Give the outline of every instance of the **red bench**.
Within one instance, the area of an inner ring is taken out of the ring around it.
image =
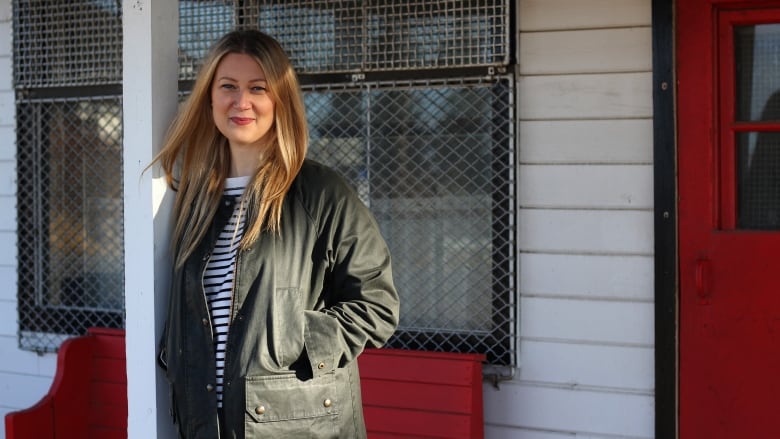
[[[90,327],[86,336],[72,338],[65,341],[58,352],[56,373],[50,391],[36,404],[30,408],[7,414],[5,418],[6,439],[91,438],[101,438],[110,439],[127,438],[127,386],[124,330]]]
[[[479,354],[470,354],[414,351],[391,349],[368,349],[357,358],[361,376],[364,409],[369,439],[407,438],[447,438],[480,439],[484,438],[483,416],[482,365],[486,356]]]
[[[365,415],[369,439],[408,438],[450,438],[483,439],[482,370],[483,355],[411,351],[391,349],[367,349],[359,358]],[[6,439],[91,438],[127,438],[127,401],[124,330],[91,328],[86,336],[73,338],[64,342],[58,353],[56,374],[49,393],[33,407],[5,415]]]

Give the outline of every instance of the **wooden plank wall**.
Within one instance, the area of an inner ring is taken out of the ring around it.
[[[519,155],[520,336],[518,376],[497,390],[485,384],[486,438],[557,439],[580,437],[591,439],[654,438],[653,299],[653,225],[651,0],[518,0],[520,77],[518,81]]]
[[[518,82],[520,285],[520,368],[515,379],[496,390],[489,384],[484,386],[486,438],[561,439],[576,436],[589,439],[653,438],[653,288],[651,38],[651,0],[518,0],[520,78]],[[0,415],[32,405],[49,390],[57,357],[17,350],[16,269],[15,159],[11,54],[11,0],[0,0],[0,284],[0,366]]]
[[[482,363],[486,360],[484,355],[440,352],[423,352],[394,349],[366,349],[358,358],[361,377],[362,394],[367,430],[369,439],[483,439]]]
[[[31,406],[46,394],[51,384],[56,364],[56,356],[51,354],[40,356],[35,353],[18,350],[18,320],[16,308],[16,186],[15,105],[12,75],[12,17],[11,0],[0,0],[0,286],[0,369],[0,417],[4,417],[6,413]],[[0,439],[5,439],[5,430],[0,428]]]

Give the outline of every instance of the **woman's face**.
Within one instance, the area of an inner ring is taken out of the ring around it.
[[[262,68],[253,58],[245,54],[231,53],[224,56],[217,67],[211,88],[211,100],[213,119],[218,130],[228,139],[231,149],[244,149],[259,148],[262,140],[271,130],[274,120],[274,103],[267,90],[267,82]]]

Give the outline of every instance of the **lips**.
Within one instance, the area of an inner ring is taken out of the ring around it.
[[[229,118],[231,122],[237,125],[242,125],[240,126],[251,124],[254,120],[254,118],[240,117],[231,117]]]

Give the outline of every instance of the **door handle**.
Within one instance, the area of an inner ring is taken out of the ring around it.
[[[711,261],[706,258],[700,258],[696,260],[695,277],[695,284],[696,292],[699,298],[704,299],[710,297],[711,293]]]

